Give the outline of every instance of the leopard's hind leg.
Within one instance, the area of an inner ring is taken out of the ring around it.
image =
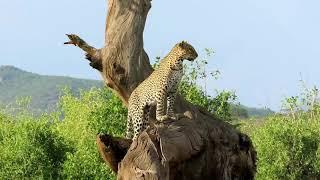
[[[167,118],[165,107],[167,102],[166,103],[167,96],[165,91],[163,90],[161,90],[156,96],[156,117],[157,121],[161,121],[160,122]]]
[[[143,124],[145,120],[144,113],[144,108],[138,108],[132,118],[133,128],[134,135],[133,136],[133,140],[136,139],[139,134],[140,133],[144,130],[143,128]]]

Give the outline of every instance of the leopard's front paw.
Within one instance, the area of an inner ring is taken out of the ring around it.
[[[176,120],[179,118],[174,114],[168,116],[171,118],[169,119]]]
[[[161,122],[170,118],[168,117],[170,116],[164,115],[163,116],[157,117],[157,121],[160,121]]]

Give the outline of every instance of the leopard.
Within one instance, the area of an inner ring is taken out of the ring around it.
[[[150,107],[156,106],[156,120],[161,122],[166,119],[170,118],[174,120],[175,119],[174,112],[174,107],[175,101],[177,94],[178,85],[183,75],[183,60],[194,61],[198,56],[198,54],[192,45],[191,45],[185,41],[176,44],[171,50],[160,62],[157,68],[143,81],[134,89],[129,98],[128,103],[128,116],[127,123],[126,138],[135,140],[140,133],[149,126]]]

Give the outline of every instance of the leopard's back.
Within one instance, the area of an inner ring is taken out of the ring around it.
[[[139,84],[137,88],[133,91],[129,99],[129,106],[130,108],[130,103],[132,103],[137,100],[144,105],[150,105],[150,103],[154,103],[156,96],[160,93],[166,93],[169,86],[168,83],[168,77],[170,77],[170,73],[167,68],[158,67],[160,68],[159,69],[154,71],[149,77]]]

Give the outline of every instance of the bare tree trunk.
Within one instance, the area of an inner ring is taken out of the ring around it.
[[[175,106],[175,111],[179,117],[177,121],[169,120],[162,123],[157,122],[141,134],[134,142],[123,138],[116,138],[111,135],[97,135],[97,143],[100,153],[106,162],[118,175],[118,179],[136,179],[140,178],[149,179],[253,179],[256,169],[256,153],[248,136],[241,133],[229,125],[203,110],[187,102],[182,98],[178,96]],[[106,30],[105,46],[99,50],[90,46],[77,35],[68,35],[70,41],[65,43],[77,45],[86,52],[86,58],[90,61],[90,65],[101,73],[105,83],[109,87],[122,99],[123,103],[127,105],[128,99],[131,93],[153,70],[150,64],[149,59],[143,47],[143,34],[146,18],[151,5],[150,0],[109,0]]]

